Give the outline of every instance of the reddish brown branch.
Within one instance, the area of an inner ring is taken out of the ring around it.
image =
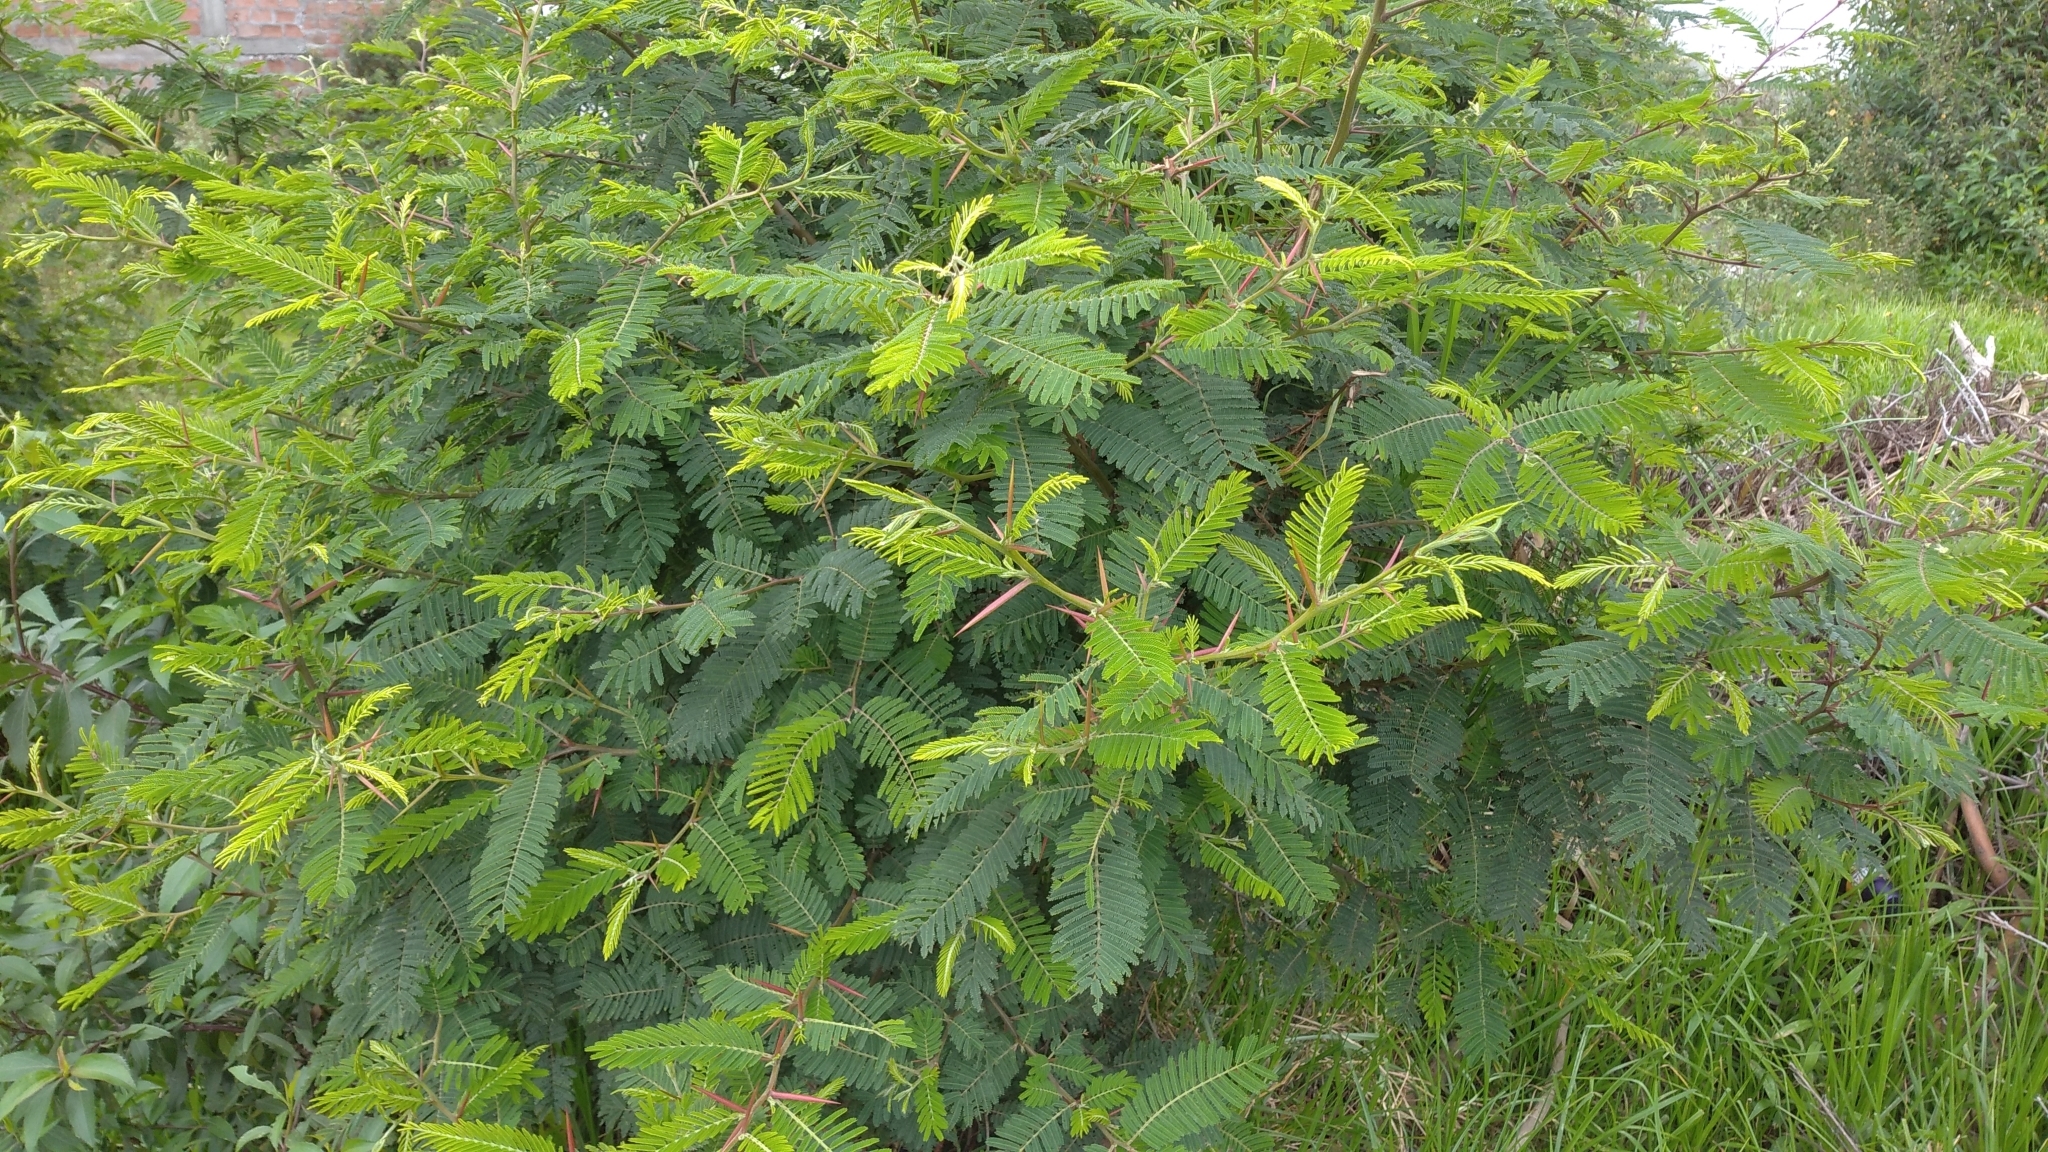
[[[1973,796],[1966,795],[1961,798],[1960,809],[1967,839],[1973,855],[1989,881],[1989,893],[1997,894],[2007,889],[2012,881],[2011,873],[1998,858],[1980,807]]]

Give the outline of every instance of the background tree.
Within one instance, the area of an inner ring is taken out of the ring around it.
[[[1871,203],[1841,207],[1828,214],[1829,225],[1917,258],[1936,281],[1955,288],[2009,290],[2038,300],[2048,283],[2048,94],[2048,8],[2033,2],[2004,3],[1975,0],[1869,0],[1856,6],[1857,30],[1832,77],[1795,100],[1820,155],[1841,148],[1833,185]]]

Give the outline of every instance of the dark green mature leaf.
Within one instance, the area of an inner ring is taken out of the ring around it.
[[[1530,684],[1547,689],[1566,688],[1568,703],[1575,708],[1582,702],[1596,705],[1625,689],[1640,686],[1649,678],[1651,666],[1619,640],[1596,639],[1575,642],[1546,651],[1539,656]]]
[[[1355,890],[1339,903],[1332,918],[1330,938],[1333,958],[1345,966],[1360,971],[1370,970],[1374,964],[1382,927],[1382,914],[1377,900],[1364,890]]]
[[[1257,1041],[1246,1040],[1234,1050],[1212,1045],[1200,1045],[1178,1056],[1141,1083],[1136,1094],[1125,1107],[1119,1126],[1140,1147],[1168,1147],[1207,1127],[1235,1116],[1271,1082],[1271,1050]]]
[[[1386,460],[1403,472],[1415,472],[1429,459],[1444,434],[1470,427],[1470,421],[1455,405],[1415,387],[1389,384],[1370,400],[1363,401],[1349,412],[1354,448],[1367,460]]]
[[[1610,814],[1608,826],[1611,837],[1651,848],[1694,840],[1699,825],[1690,805],[1697,791],[1698,768],[1691,762],[1687,742],[1667,728],[1653,724],[1627,724],[1603,728],[1600,741],[1611,757],[1602,796]]]
[[[1005,1119],[990,1138],[989,1146],[993,1152],[1056,1152],[1069,1146],[1071,1140],[1068,1129],[1068,1108],[1055,1105],[1040,1105],[1022,1109]]]
[[[956,933],[987,904],[989,896],[1011,875],[1035,830],[1023,811],[1011,803],[988,807],[960,826],[915,885],[906,893],[895,926],[896,936],[925,952]]]
[[[1053,912],[1054,922],[1053,955],[1072,970],[1074,988],[1100,999],[1121,985],[1142,954],[1149,932],[1145,904],[1145,888],[1137,847],[1122,835],[1106,835],[1100,849],[1079,860],[1055,888]]]
[[[503,791],[492,811],[491,827],[482,852],[477,859],[470,880],[470,918],[480,925],[495,926],[518,914],[527,894],[542,877],[563,789],[559,770],[549,763],[522,771]]]
[[[1428,793],[1435,792],[1437,778],[1456,763],[1465,743],[1466,701],[1451,681],[1447,680],[1407,690],[1395,696],[1390,709],[1378,717],[1374,729],[1378,742],[1367,750],[1366,759],[1375,780],[1404,779]]]
[[[443,805],[408,813],[391,822],[372,839],[370,846],[372,854],[367,865],[374,870],[387,870],[403,867],[434,849],[479,817],[491,811],[503,794],[496,790],[478,790]]]

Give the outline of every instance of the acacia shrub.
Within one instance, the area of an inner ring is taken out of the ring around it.
[[[123,244],[185,299],[133,345],[134,365],[187,397],[14,434],[12,530],[72,541],[93,557],[18,678],[63,688],[92,726],[59,758],[18,743],[1,830],[36,909],[122,949],[90,970],[37,970],[61,1007],[175,1022],[194,1005],[270,1045],[249,1139],[533,1150],[612,1139],[634,1149],[1259,1145],[1241,1116],[1273,1074],[1267,1037],[1229,1033],[1169,1048],[1143,1030],[1145,980],[1207,965],[1219,909],[1269,942],[1304,939],[1336,962],[1411,964],[1421,1012],[1479,1060],[1504,1044],[1516,937],[1540,913],[1553,860],[1605,852],[1664,881],[1692,938],[1783,919],[1799,873],[1867,867],[1890,837],[1944,841],[1913,798],[1979,773],[1965,727],[2033,724],[2048,660],[2023,611],[2047,581],[2022,468],[1999,446],[1925,461],[1861,506],[1823,483],[1795,520],[1703,513],[1688,462],[1736,433],[1822,436],[1840,401],[1835,363],[1884,349],[1746,330],[1717,305],[1725,261],[1811,276],[1856,263],[1755,207],[1810,175],[1812,158],[1748,104],[1680,90],[1648,10],[1617,4],[1204,5],[998,0],[757,10],[647,2],[477,5],[358,51],[376,69],[317,71],[271,149],[180,142],[114,99],[54,112],[36,131],[75,133],[27,175],[78,215],[30,245]],[[74,1043],[60,1023],[8,1074],[39,1139],[87,1138],[48,1123]],[[203,1054],[164,1058],[134,1031],[121,1069],[190,1077]]]

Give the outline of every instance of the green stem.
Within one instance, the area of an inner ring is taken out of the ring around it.
[[[1461,318],[1462,302],[1453,301],[1450,309],[1444,334],[1437,367],[1437,375],[1442,378],[1448,371],[1456,342]]]
[[[1366,34],[1348,75],[1333,139],[1325,157],[1325,164],[1334,163],[1348,140],[1357,106],[1357,96],[1364,72],[1378,45],[1379,28],[1387,13],[1386,0],[1375,0],[1373,11],[1368,23]]]
[[[1042,573],[1012,544],[982,531],[963,518],[935,504],[927,503],[924,507],[938,513],[955,526],[959,531],[998,552],[1024,576],[1045,590],[1077,608],[1092,613],[1102,606],[1098,603],[1070,592]]]

